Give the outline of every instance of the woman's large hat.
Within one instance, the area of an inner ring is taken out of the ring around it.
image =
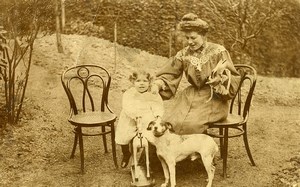
[[[203,20],[199,18],[198,17],[196,14],[192,13],[187,13],[189,14],[184,15],[181,20],[179,24],[179,26],[180,30],[185,31],[197,31],[203,34],[206,34],[208,31],[209,27],[208,23]]]

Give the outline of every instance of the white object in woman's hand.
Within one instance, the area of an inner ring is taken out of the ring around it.
[[[213,77],[217,74],[222,74],[227,67],[227,65],[226,60],[220,60],[216,66],[212,71],[212,77]]]

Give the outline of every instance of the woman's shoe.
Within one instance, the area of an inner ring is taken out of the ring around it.
[[[123,157],[121,163],[121,168],[125,168],[128,164],[130,159],[130,155],[123,155]]]

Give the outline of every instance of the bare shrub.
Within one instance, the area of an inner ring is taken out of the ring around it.
[[[5,115],[8,124],[16,124],[19,120],[25,96],[31,66],[33,49],[33,45],[42,24],[46,31],[48,20],[51,16],[44,13],[52,6],[45,1],[25,0],[21,0],[19,1],[7,1],[1,4],[1,8],[4,13],[1,17],[4,24],[0,28],[0,62],[1,60],[0,69],[0,74],[4,90],[5,104]],[[5,125],[1,128],[5,130]]]

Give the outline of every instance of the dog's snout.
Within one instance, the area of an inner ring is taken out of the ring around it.
[[[159,128],[156,126],[155,125],[154,130],[157,130]]]

